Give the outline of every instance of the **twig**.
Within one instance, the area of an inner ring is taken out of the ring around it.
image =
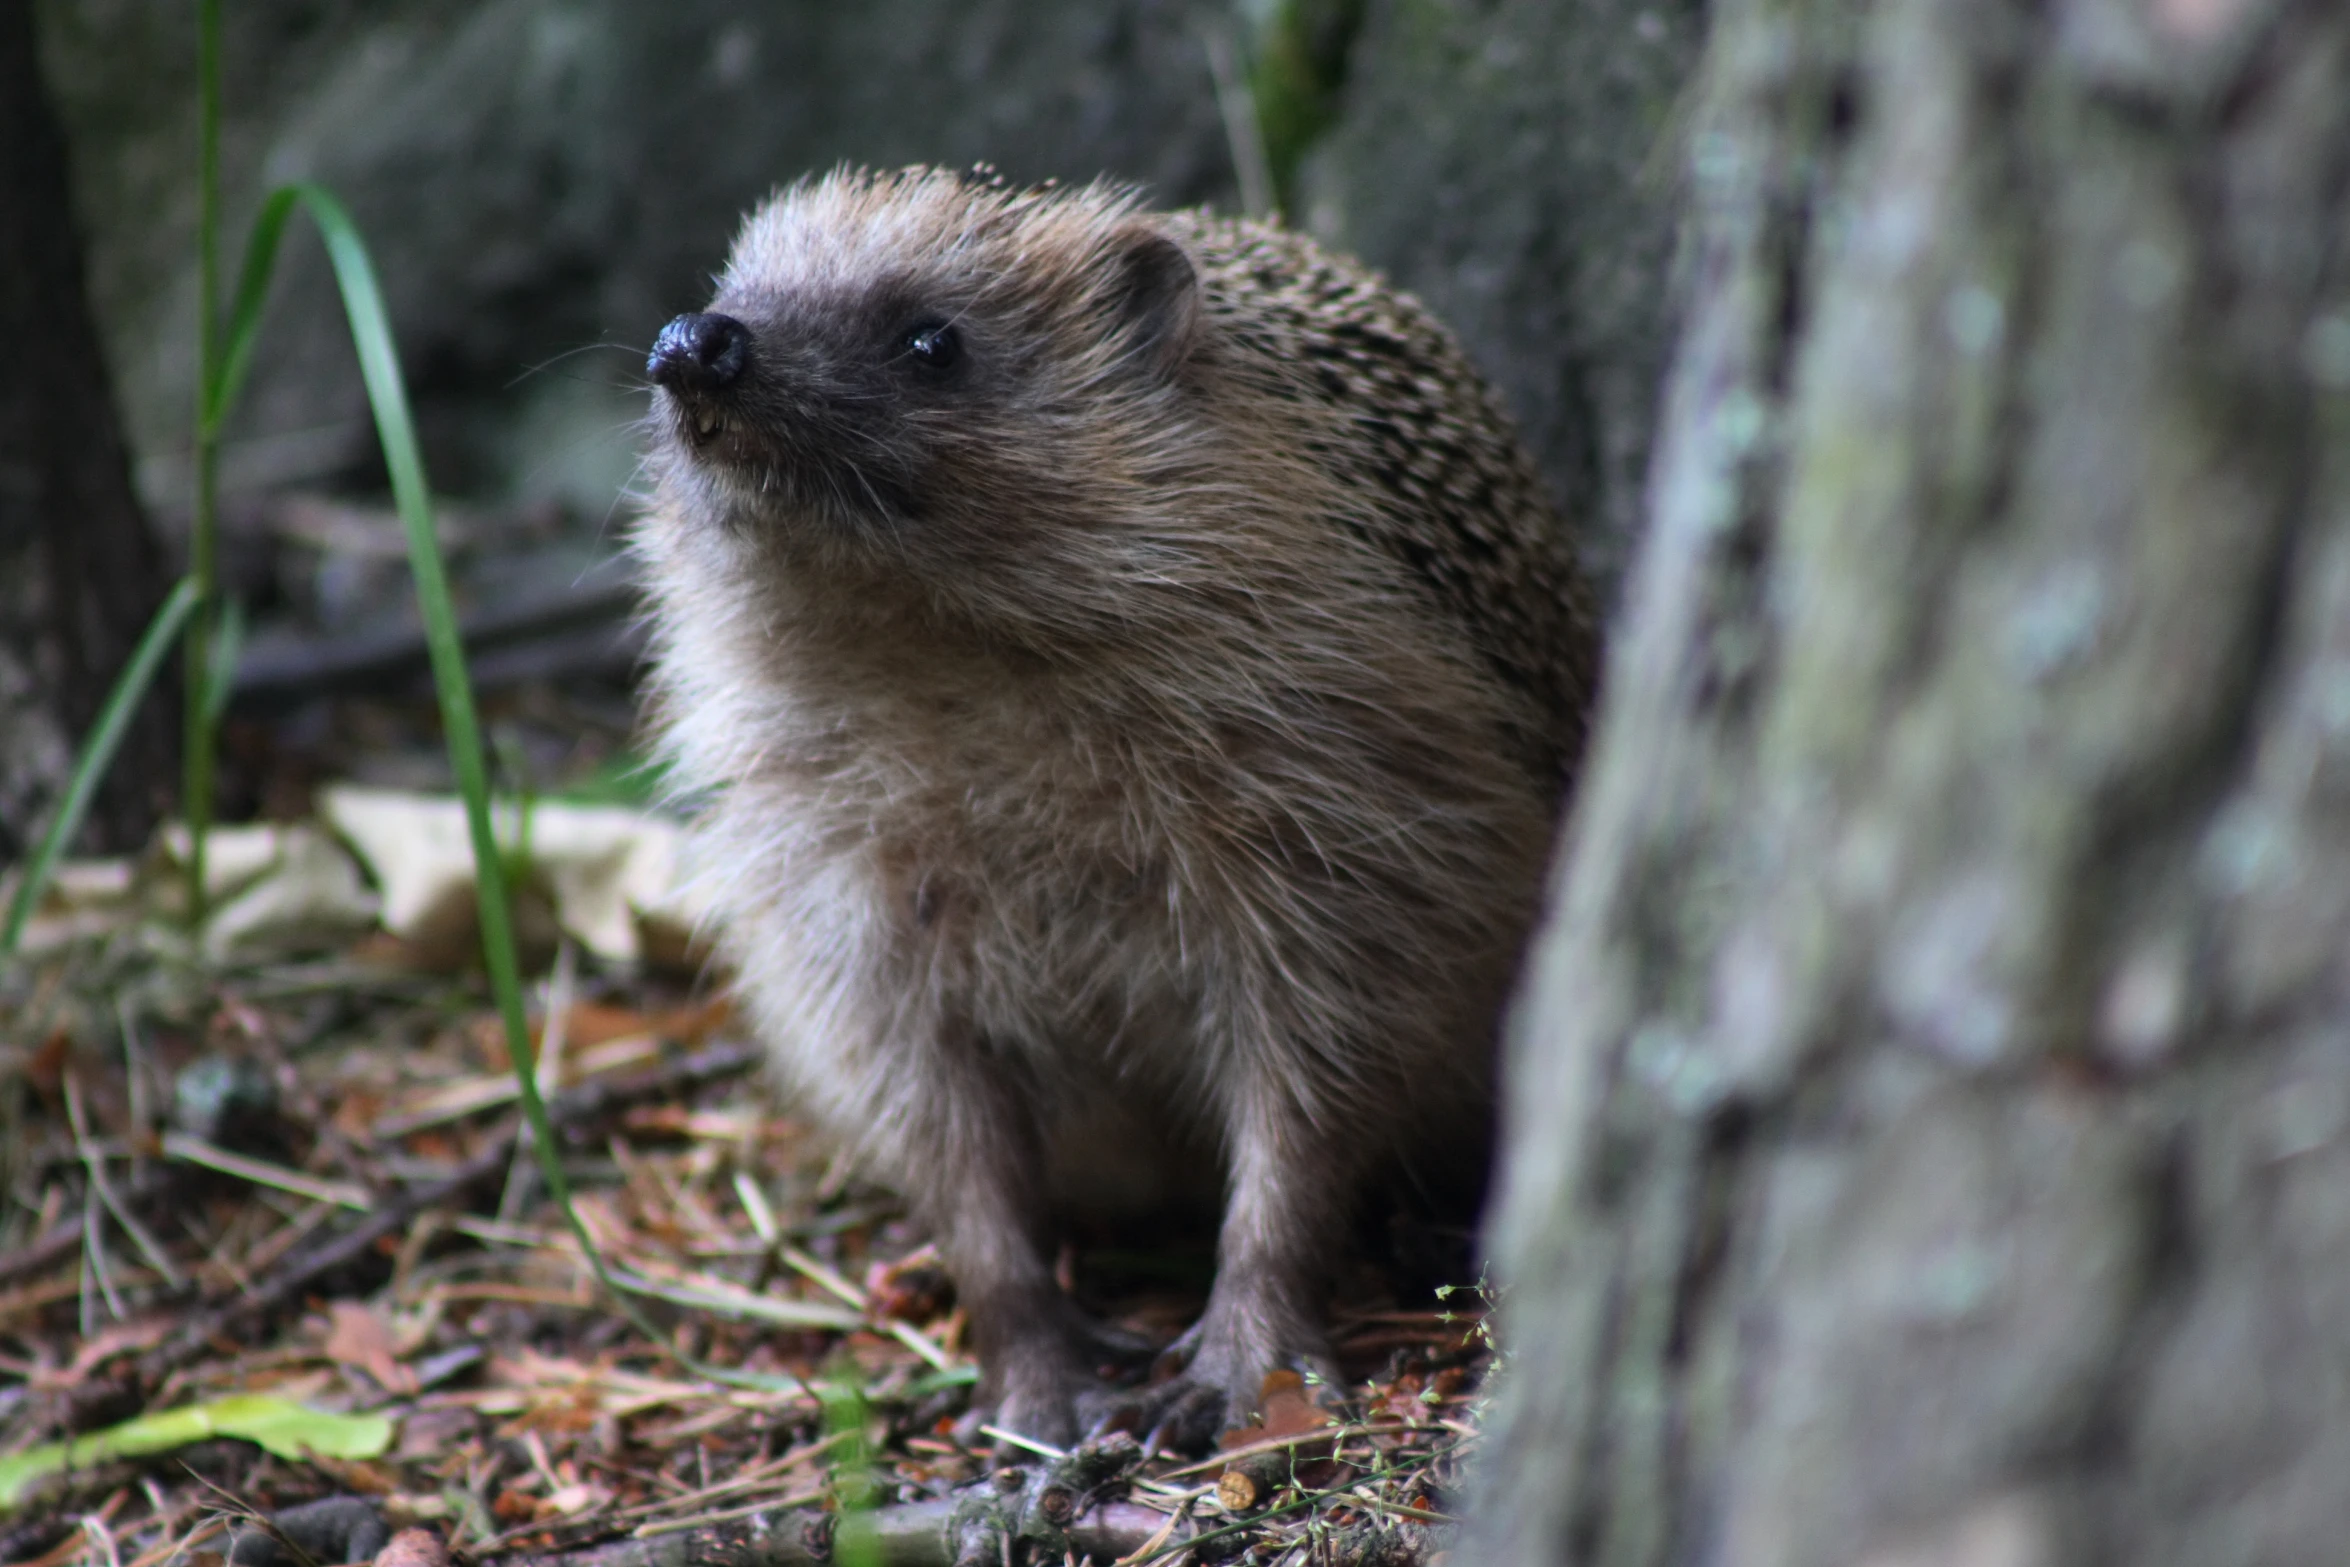
[[[80,1246],[83,1232],[81,1219],[77,1216],[56,1223],[44,1234],[18,1251],[0,1258],[0,1287],[4,1287],[24,1277],[44,1273],[73,1254]],[[134,1188],[133,1198],[146,1196],[147,1192]]]
[[[802,1249],[787,1242],[778,1245],[777,1254],[789,1266],[859,1311],[865,1311],[870,1303],[866,1292],[850,1283],[835,1271]]]
[[[611,1516],[615,1521],[649,1516],[703,1503],[771,1481],[781,1474],[825,1453],[854,1433],[845,1430],[834,1433],[733,1478],[707,1487],[616,1510]]]
[[[773,1299],[708,1276],[690,1275],[641,1258],[624,1262],[615,1256],[609,1264],[615,1278],[633,1291],[684,1306],[789,1327],[851,1331],[867,1326],[862,1314],[819,1302]]]
[[[701,1528],[710,1525],[804,1506],[822,1498],[825,1493],[822,1487],[771,1502],[746,1504],[685,1518],[661,1520],[641,1524],[633,1532],[634,1537],[644,1539],[666,1534]]]
[[[1434,1524],[1451,1524],[1459,1520],[1432,1511],[1350,1491],[1343,1493],[1332,1493],[1335,1499],[1351,1505],[1362,1505],[1384,1512],[1418,1521]]]
[[[121,1567],[121,1560],[112,1529],[107,1520],[95,1515],[84,1517],[81,1521],[85,1533],[96,1545],[104,1567]]]
[[[1147,1560],[1158,1553],[1171,1534],[1187,1521],[1198,1496],[1187,1496],[1174,1511],[1170,1512],[1157,1530],[1133,1552],[1113,1563],[1113,1567],[1127,1567]]]
[[[807,1510],[762,1508],[736,1519],[563,1553],[489,1558],[507,1567],[811,1567],[831,1561],[831,1515]],[[886,1567],[951,1567],[953,1557],[945,1535],[955,1502],[950,1498],[891,1505],[860,1515]],[[1163,1515],[1130,1502],[1110,1502],[1097,1506],[1067,1527],[1079,1556],[1107,1562],[1130,1556],[1164,1525]]]
[[[913,1324],[900,1320],[890,1320],[886,1326],[891,1335],[938,1371],[944,1372],[956,1370],[954,1363],[941,1346]]]
[[[1059,1460],[1070,1456],[1066,1451],[1034,1440],[1006,1429],[993,1425],[981,1425],[979,1431],[1006,1443],[1051,1459]]]
[[[180,1555],[191,1552],[229,1529],[230,1519],[216,1515],[197,1520],[184,1535],[166,1538],[130,1563],[128,1567],[155,1567]]]
[[[375,1199],[358,1183],[321,1179],[271,1162],[248,1158],[186,1133],[166,1133],[160,1146],[167,1156],[313,1201],[365,1212],[374,1206]]]
[[[94,1280],[110,1314],[118,1322],[129,1316],[112,1280],[108,1266],[102,1229],[98,1217],[101,1205],[93,1189],[85,1193],[83,1212],[85,1278]],[[83,1334],[85,1338],[95,1335],[95,1325],[85,1286],[81,1312]]]
[[[1335,1424],[1278,1438],[1270,1438],[1221,1451],[1209,1458],[1162,1473],[1157,1478],[1164,1481],[1206,1471],[1239,1459],[1319,1441],[1339,1441],[1358,1436],[1404,1433],[1418,1428],[1403,1422],[1378,1422],[1358,1425]]]
[[[62,1076],[69,1127],[91,1187],[106,1211],[112,1214],[148,1262],[175,1288],[185,1281],[153,1238],[120,1201],[107,1177],[103,1156],[90,1139],[81,1099],[78,1074],[68,1071]]]

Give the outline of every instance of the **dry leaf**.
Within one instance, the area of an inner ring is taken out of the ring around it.
[[[1303,1378],[1294,1371],[1277,1370],[1264,1377],[1260,1389],[1261,1418],[1259,1424],[1227,1430],[1219,1437],[1219,1447],[1227,1451],[1301,1435],[1334,1424],[1334,1416],[1314,1403]],[[1283,1450],[1283,1464],[1305,1473],[1330,1455],[1330,1443],[1319,1441],[1301,1442]]]
[[[419,1385],[414,1372],[397,1360],[392,1327],[378,1312],[360,1302],[338,1301],[329,1303],[331,1325],[323,1353],[340,1364],[356,1367],[390,1393],[414,1393]]]
[[[1262,1423],[1250,1440],[1276,1439],[1295,1435],[1332,1424],[1333,1416],[1312,1401],[1302,1377],[1294,1371],[1276,1370],[1265,1377],[1261,1386]]]
[[[449,1567],[451,1559],[448,1548],[434,1531],[421,1528],[409,1528],[396,1533],[375,1558],[373,1567]]]
[[[692,892],[681,825],[669,817],[621,807],[573,805],[541,801],[521,812],[508,803],[493,814],[498,841],[524,851],[532,873],[524,879],[543,886],[558,926],[600,957],[615,961],[662,960],[683,952],[706,912]],[[320,792],[320,813],[365,861],[383,895],[384,927],[420,952],[464,947],[459,927],[470,930],[473,889],[472,845],[463,806],[455,797],[338,784]]]
[[[342,945],[374,924],[379,901],[363,882],[356,864],[335,840],[316,826],[258,824],[213,828],[206,836],[206,876],[209,910],[203,930],[204,948],[215,957],[288,952]],[[156,893],[163,902],[173,901],[191,848],[185,825],[172,824],[158,836],[162,876]]]

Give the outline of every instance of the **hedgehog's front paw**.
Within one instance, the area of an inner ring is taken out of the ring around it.
[[[1124,1408],[1114,1413],[1106,1424],[1139,1430],[1146,1450],[1198,1454],[1212,1450],[1222,1432],[1245,1421],[1247,1412],[1224,1386],[1186,1374],[1124,1395]]]
[[[1107,1400],[1123,1396],[1117,1385],[1137,1381],[1159,1353],[1159,1345],[1143,1336],[1091,1320],[1071,1309],[1048,1313],[1048,1318],[1009,1338],[995,1354],[984,1358],[984,1375],[967,1412],[956,1424],[957,1439],[967,1446],[982,1446],[989,1426],[1065,1450],[1098,1420]]]
[[[1222,1433],[1260,1419],[1267,1372],[1292,1369],[1310,1381],[1331,1382],[1335,1375],[1319,1347],[1273,1350],[1242,1335],[1218,1334],[1205,1318],[1161,1354],[1160,1367],[1180,1366],[1179,1373],[1148,1386],[1126,1390],[1100,1389],[1080,1398],[1081,1421],[1090,1437],[1116,1428],[1141,1436],[1147,1449],[1199,1453],[1209,1451]]]
[[[1057,1339],[1036,1336],[1006,1346],[986,1364],[968,1410],[956,1423],[955,1438],[966,1447],[984,1447],[990,1442],[990,1430],[1009,1432],[1056,1449],[1071,1447],[1079,1433],[1078,1401],[1096,1385],[1082,1357]]]

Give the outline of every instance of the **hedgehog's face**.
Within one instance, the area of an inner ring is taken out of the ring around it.
[[[1099,490],[1104,474],[1132,466],[1117,453],[1122,414],[1170,393],[1197,311],[1198,279],[1181,247],[1142,221],[1075,203],[1026,213],[976,203],[952,186],[899,186],[844,199],[824,185],[786,194],[748,224],[710,310],[677,317],[661,331],[648,361],[667,482],[699,492],[695,509],[759,539],[884,551],[891,561],[966,572],[1032,559],[1079,520],[1112,510]]]
[[[970,353],[973,328],[966,302],[929,296],[915,288],[887,286],[859,291],[777,292],[729,288],[706,311],[679,316],[662,329],[649,358],[648,371],[657,387],[656,413],[674,457],[723,500],[730,521],[783,525],[808,518],[850,529],[905,526],[934,508],[942,450],[1001,390],[1002,369]]]

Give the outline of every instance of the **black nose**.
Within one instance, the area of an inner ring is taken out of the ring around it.
[[[674,318],[658,334],[647,362],[647,373],[654,382],[673,391],[713,391],[737,380],[748,361],[751,337],[747,328],[733,317],[710,313],[687,313]]]

